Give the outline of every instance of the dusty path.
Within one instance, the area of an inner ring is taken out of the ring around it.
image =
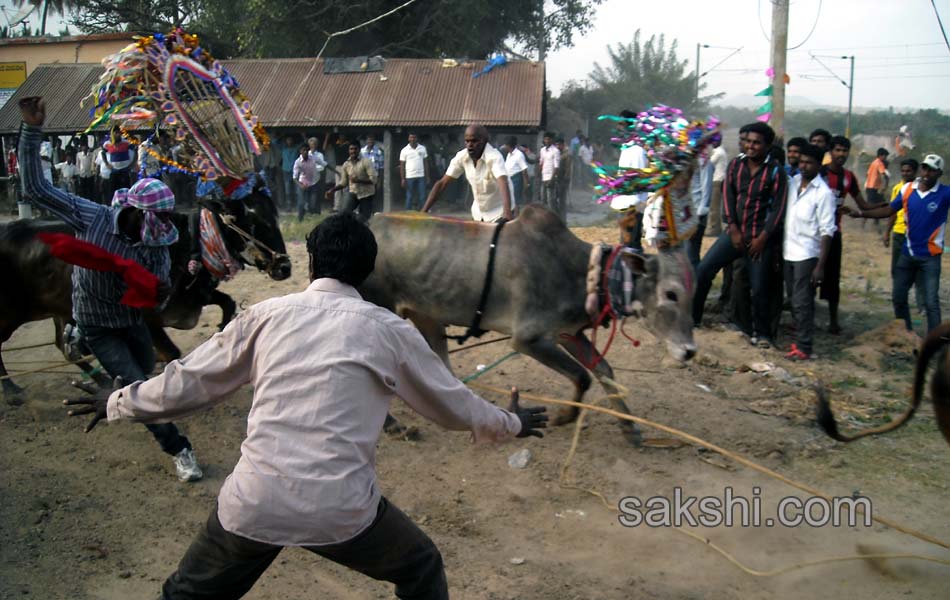
[[[557,485],[573,432],[569,427],[551,431],[543,440],[475,448],[466,435],[442,431],[395,403],[395,414],[423,430],[423,440],[413,443],[382,439],[378,454],[382,491],[419,522],[443,550],[454,599],[788,598],[945,598],[950,567],[894,560],[883,573],[862,562],[831,564],[770,578],[747,576],[707,547],[668,528],[626,528],[593,496]],[[844,336],[818,335],[817,350],[822,359],[805,366],[783,362],[780,350],[753,350],[734,333],[714,327],[696,332],[701,355],[682,369],[663,359],[661,346],[640,330],[641,348],[617,343],[609,356],[621,382],[632,390],[629,404],[636,414],[683,429],[835,495],[864,494],[872,499],[874,512],[950,541],[950,451],[936,430],[929,406],[910,426],[890,436],[845,446],[829,442],[811,423],[811,392],[800,384],[819,377],[834,387],[837,406],[859,423],[902,407],[913,363],[907,345],[889,331],[889,255],[874,233],[846,224]],[[0,405],[0,598],[73,599],[154,598],[213,504],[216,493],[238,457],[251,391],[242,388],[230,401],[184,422],[207,476],[198,484],[178,484],[169,462],[140,425],[121,424],[82,435],[82,423],[68,418],[58,402],[70,392],[66,373],[19,377],[29,394],[23,406]],[[670,496],[677,486],[687,495],[723,495],[727,485],[747,497],[759,486],[763,511],[772,514],[780,497],[802,494],[763,475],[690,447],[633,449],[624,443],[612,418],[591,414],[570,472],[579,485],[598,490],[614,503],[622,496]],[[721,527],[696,529],[755,569],[771,569],[817,558],[854,554],[859,543],[887,552],[917,552],[950,559],[950,553],[881,527]],[[284,552],[246,598],[390,598],[390,586],[373,582],[296,549]],[[567,383],[531,360],[516,356],[477,381],[562,398],[569,397]],[[223,289],[246,305],[305,286],[305,250],[299,243],[289,245],[297,269],[292,280],[275,283],[256,273],[243,274]],[[467,375],[509,352],[502,343],[452,355],[457,375]],[[6,355],[12,371],[62,359],[50,346]],[[171,334],[187,350],[210,335],[219,315],[212,308],[195,330]],[[45,321],[22,327],[8,345],[19,346],[52,340],[52,325]],[[788,377],[762,376],[743,369],[750,362],[771,362],[787,371]],[[506,457],[527,446],[533,458],[525,470],[510,469]],[[613,239],[612,228],[578,229],[585,239]],[[826,324],[827,314],[821,305],[818,324]]]

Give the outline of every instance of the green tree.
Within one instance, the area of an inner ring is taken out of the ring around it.
[[[193,25],[198,17],[203,11],[206,0],[118,0],[106,3],[89,0],[77,0],[75,3],[77,11],[72,24],[86,33],[101,33],[119,31],[128,31],[142,33],[167,30],[174,26],[182,25],[187,26]]]
[[[203,35],[211,49],[218,56],[274,57],[315,56],[331,32],[344,30],[375,18],[398,5],[395,0],[187,0],[183,3],[164,0],[125,0],[109,3],[80,0],[80,13],[73,23],[87,32],[123,30],[143,32],[166,29],[169,25],[182,24]],[[572,44],[573,36],[589,30],[594,7],[603,0],[483,0],[479,2],[454,2],[447,0],[429,0],[417,2],[364,28],[333,39],[324,54],[328,56],[381,55],[388,57],[483,57],[492,52],[517,47],[521,52],[535,54]]]
[[[569,82],[550,106],[550,123],[552,127],[565,132],[588,128],[592,137],[608,140],[613,123],[597,120],[598,115],[617,114],[624,109],[639,111],[655,104],[664,104],[683,109],[686,114],[698,116],[716,96],[696,96],[695,73],[688,69],[688,63],[677,56],[677,41],[667,45],[664,35],[652,36],[645,42],[641,40],[641,33],[637,29],[631,42],[608,46],[609,63],[605,65],[594,63],[587,82]],[[701,83],[700,94],[707,86]]]
[[[69,0],[14,0],[14,3],[18,6],[29,4],[41,9],[41,24],[39,30],[39,35],[46,35],[46,25],[49,12],[65,16],[67,12],[69,12],[77,8],[78,2]]]

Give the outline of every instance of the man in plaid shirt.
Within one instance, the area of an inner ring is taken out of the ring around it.
[[[178,240],[178,231],[170,220],[175,198],[166,185],[159,180],[147,178],[140,180],[130,189],[117,190],[116,196],[121,201],[115,206],[104,206],[54,187],[42,174],[39,153],[46,107],[39,97],[26,97],[19,101],[23,122],[20,130],[19,151],[23,190],[33,202],[49,211],[74,229],[77,239],[95,245],[112,254],[138,262],[160,279],[160,291],[168,292],[171,265],[168,246]],[[128,382],[144,380],[151,372],[156,362],[151,337],[140,310],[120,303],[127,286],[118,273],[93,270],[75,266],[72,275],[72,315],[86,343],[107,372]],[[183,481],[195,481],[203,476],[189,442],[172,423],[146,425],[166,453],[173,457],[178,478]]]

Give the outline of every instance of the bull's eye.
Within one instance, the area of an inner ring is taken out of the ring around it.
[[[665,294],[666,299],[674,303],[678,301],[678,297],[676,293],[671,290],[667,290]]]

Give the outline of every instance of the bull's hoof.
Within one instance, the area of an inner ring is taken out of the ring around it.
[[[579,410],[575,407],[563,407],[556,412],[553,419],[550,421],[553,426],[559,426],[572,423],[578,418]]]
[[[624,421],[621,424],[622,433],[625,439],[632,445],[637,448],[641,448],[643,444],[643,436],[641,431],[635,423]]]
[[[389,436],[395,439],[399,439],[405,441],[418,441],[421,437],[420,431],[414,426],[406,426],[402,424],[391,415],[387,414],[383,429]]]
[[[23,396],[24,390],[10,379],[4,379],[2,382],[2,389],[5,402],[11,406],[18,406],[22,405],[24,401]]]

